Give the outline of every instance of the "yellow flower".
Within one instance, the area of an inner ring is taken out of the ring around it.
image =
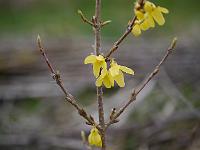
[[[116,81],[116,82],[119,86],[120,87],[124,87],[125,85],[123,72],[125,72],[125,73],[134,75],[134,71],[131,69],[125,66],[118,65],[114,60],[112,60],[110,66],[111,66],[109,70],[105,69],[102,70],[102,74],[99,77],[96,82],[96,86],[99,87],[103,84],[104,84],[106,88],[109,88],[114,87],[114,81]]]
[[[141,28],[139,23],[138,22],[137,20],[135,24],[133,27],[132,31],[133,35],[137,36],[141,35]]]
[[[125,85],[123,72],[125,72],[125,73],[134,75],[134,71],[131,69],[125,66],[118,65],[113,59],[111,63],[111,68],[109,70],[110,74],[116,82],[120,87],[124,87]]]
[[[145,31],[149,29],[150,28],[154,28],[155,26],[155,24],[154,19],[159,25],[163,25],[165,22],[165,20],[162,13],[169,13],[169,12],[166,8],[158,6],[158,7],[153,4],[152,2],[146,1],[144,5],[144,8],[140,9],[137,8],[140,8],[136,5],[138,5],[136,2],[135,9],[135,14],[137,18],[133,27],[132,32],[135,36],[139,36],[141,34],[141,30]]]
[[[146,31],[147,30],[150,28],[154,28],[155,27],[155,23],[153,18],[147,11],[144,15],[144,19],[140,26],[142,30]]]
[[[100,71],[102,67],[103,68],[107,69],[107,65],[105,61],[105,58],[101,55],[98,56],[94,55],[90,54],[92,55],[87,56],[84,61],[84,64],[89,64],[89,63],[93,64],[93,73],[96,78],[100,75]]]
[[[91,146],[103,147],[102,146],[102,142],[101,137],[97,128],[95,127],[93,127],[90,132],[90,135],[88,137],[88,141]]]
[[[137,20],[136,20],[134,25],[132,29],[132,31],[133,35],[137,36],[141,35],[141,25],[140,25],[143,20],[144,20],[144,16],[143,12],[136,10],[135,9],[135,14],[137,18]]]
[[[96,81],[96,86],[99,87],[103,84],[104,84],[106,88],[109,88],[114,87],[114,81],[113,77],[112,77],[110,72],[106,69],[104,69],[103,68],[102,73]]]
[[[165,21],[165,20],[162,13],[166,13],[165,14],[169,13],[169,12],[166,8],[158,6],[157,8],[152,2],[146,1],[144,7],[145,12],[148,13],[149,16],[152,16],[155,21],[160,25],[164,25]]]

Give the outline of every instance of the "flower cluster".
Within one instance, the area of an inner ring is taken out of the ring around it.
[[[84,63],[87,64],[91,63],[93,66],[93,73],[96,78],[97,78],[96,82],[96,86],[98,87],[102,86],[102,84],[107,88],[115,87],[114,86],[114,82],[116,82],[119,86],[120,87],[125,87],[124,76],[123,72],[134,75],[134,71],[131,69],[125,66],[118,65],[116,61],[115,62],[113,58],[109,63],[110,63],[109,66],[110,66],[108,69],[107,64],[105,58],[101,55],[98,56],[94,55],[90,55],[85,58]]]
[[[103,147],[102,146],[102,140],[98,130],[96,127],[93,127],[90,132],[90,135],[88,137],[88,141],[91,146]]]
[[[145,31],[149,29],[150,28],[154,28],[155,26],[155,22],[157,22],[159,26],[160,25],[164,25],[165,21],[164,16],[163,18],[163,13],[166,14],[170,12],[166,9],[166,8],[158,6],[157,6],[151,2],[147,1],[146,0],[143,7],[142,7],[137,3],[136,3],[134,11],[137,18],[133,27],[132,32],[135,36],[139,36],[140,35],[142,30]]]

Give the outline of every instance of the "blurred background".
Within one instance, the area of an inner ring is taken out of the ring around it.
[[[53,81],[47,67],[38,50],[36,42],[37,34],[40,34],[47,53],[54,66],[61,72],[66,87],[89,112],[97,118],[96,91],[91,66],[83,64],[84,57],[93,52],[94,35],[91,27],[83,23],[77,13],[78,8],[82,10],[87,17],[91,18],[94,13],[95,0],[0,0],[0,123],[0,150],[7,150],[75,150],[84,150],[79,131],[83,130],[88,134],[90,129],[69,104],[65,102],[63,94]],[[109,113],[113,107],[119,108],[125,103],[129,96],[132,88],[137,86],[152,70],[159,61],[174,36],[178,36],[178,44],[176,49],[162,68],[158,76],[142,91],[134,105],[131,105],[120,119],[120,123],[113,125],[108,132],[109,149],[122,150],[200,150],[200,144],[200,85],[200,50],[200,15],[199,11],[200,1],[196,0],[151,0],[156,4],[168,8],[171,12],[165,16],[166,24],[147,31],[137,38],[130,34],[113,56],[120,64],[125,65],[135,70],[135,76],[126,76],[126,88],[104,89],[106,118],[108,119]],[[113,20],[109,25],[105,26],[102,31],[103,39],[102,52],[106,52],[125,30],[128,22],[132,17],[134,0],[102,0],[102,20]]]

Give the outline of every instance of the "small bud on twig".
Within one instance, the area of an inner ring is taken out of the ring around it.
[[[83,22],[87,23],[92,26],[94,27],[94,24],[86,18],[82,11],[80,10],[78,10],[78,14],[80,15],[82,20],[83,20]]]
[[[41,43],[41,39],[39,33],[37,37],[37,42],[40,43]]]
[[[108,20],[106,21],[102,23],[101,22],[101,27],[102,27],[112,22],[111,20]]]
[[[172,42],[171,45],[171,49],[174,49],[177,43],[177,37],[174,37]]]

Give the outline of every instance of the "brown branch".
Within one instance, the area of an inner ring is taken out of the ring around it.
[[[96,0],[95,7],[95,16],[93,18],[93,22],[95,26],[94,30],[95,34],[95,54],[98,55],[100,54],[101,48],[101,0]],[[99,124],[101,128],[100,132],[102,140],[102,150],[104,150],[106,149],[105,134],[105,128],[104,113],[103,98],[103,94],[102,87],[97,87],[97,96],[98,108],[99,120]]]
[[[122,36],[117,40],[109,51],[109,52],[104,56],[108,59],[112,54],[113,53],[117,50],[119,46],[130,33],[131,33],[133,26],[134,25],[137,18],[135,15],[131,21],[130,21],[126,30]],[[141,8],[142,6],[143,8],[144,2],[144,0],[138,0],[138,2]]]
[[[39,49],[41,53],[41,54],[46,62],[49,69],[52,75],[52,77],[56,82],[59,87],[60,87],[65,96],[65,98],[70,104],[75,107],[80,115],[81,116],[87,121],[86,124],[90,125],[94,125],[98,127],[96,128],[100,129],[99,126],[97,126],[97,123],[96,123],[91,115],[87,114],[85,110],[80,106],[78,104],[74,97],[64,88],[64,85],[61,79],[60,73],[57,71],[55,71],[55,70],[51,64],[51,63],[48,58],[42,45],[40,36],[38,34],[37,41],[37,42]]]
[[[87,23],[93,27],[94,27],[94,24],[86,18],[82,11],[80,10],[78,10],[78,13],[83,21],[83,22]]]
[[[117,122],[118,122],[117,118],[121,115],[132,102],[135,101],[137,96],[152,79],[156,74],[158,74],[159,71],[162,64],[166,61],[168,57],[172,52],[176,45],[177,39],[178,38],[174,38],[166,53],[159,63],[154,69],[151,73],[141,85],[138,89],[134,90],[133,91],[131,94],[130,98],[126,104],[120,108],[118,112],[115,113],[107,124],[106,127],[107,128],[112,124],[116,123]]]

